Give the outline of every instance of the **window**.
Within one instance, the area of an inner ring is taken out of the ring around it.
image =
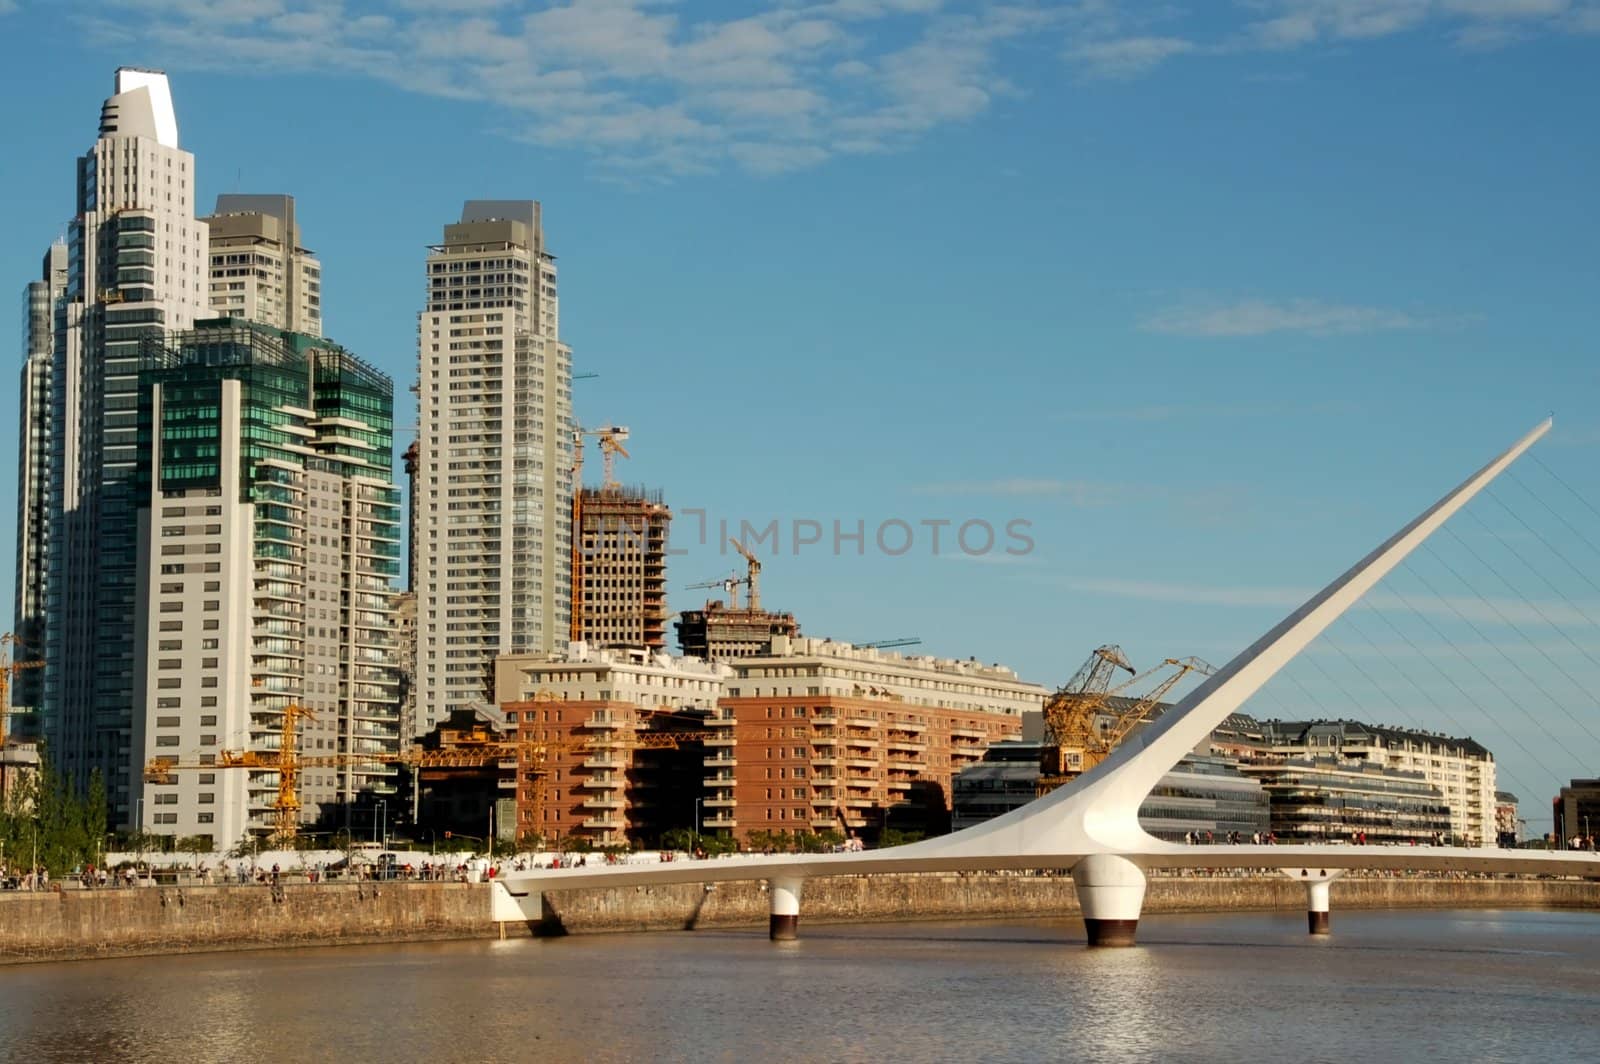
[[[202,812],[197,815],[197,823],[202,824],[212,824],[214,821],[214,814],[209,812]]]
[[[198,783],[202,785],[211,785],[215,783],[216,777],[216,773],[202,773],[198,775]]]
[[[215,726],[217,722],[217,717],[213,714],[211,715],[202,715],[200,719],[201,726]]]
[[[180,719],[175,716],[163,716],[157,718],[156,725],[159,728],[174,728],[180,726]]]

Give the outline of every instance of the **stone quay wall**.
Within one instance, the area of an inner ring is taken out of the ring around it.
[[[191,952],[556,934],[767,925],[768,901],[762,882],[690,884],[549,892],[541,922],[500,926],[491,921],[486,884],[379,882],[375,883],[157,887],[0,894],[0,963]],[[817,878],[805,883],[800,924],[965,919],[1074,917],[1080,912],[1070,876],[1011,874],[920,875]],[[1349,877],[1332,884],[1333,909],[1440,908],[1600,908],[1600,883],[1574,880],[1389,877]],[[1150,877],[1144,914],[1257,910],[1304,911],[1304,887],[1281,876]]]

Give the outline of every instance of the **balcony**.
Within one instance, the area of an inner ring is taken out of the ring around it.
[[[713,769],[736,766],[737,762],[731,754],[722,754],[703,758],[703,768]]]
[[[621,798],[603,797],[593,797],[582,802],[582,808],[589,810],[620,810],[626,807],[625,801]]]
[[[624,766],[624,761],[614,754],[607,753],[594,755],[584,760],[581,764],[584,769],[595,770],[621,770]]]
[[[598,776],[580,780],[576,785],[581,788],[606,791],[624,789],[627,783],[622,777]]]
[[[597,817],[584,820],[581,825],[584,829],[593,830],[620,831],[625,825],[622,818],[616,817]]]
[[[709,817],[702,820],[702,827],[721,828],[731,828],[735,827],[737,822],[735,817],[731,813],[721,816],[713,817]]]
[[[734,737],[731,735],[715,735],[707,736],[702,742],[705,747],[730,747],[735,745],[736,741]]]
[[[614,730],[632,727],[632,721],[626,717],[614,716],[608,713],[594,713],[583,722],[582,727],[593,730]]]
[[[987,731],[978,729],[960,728],[951,728],[950,731],[951,738],[964,738],[982,741],[987,739],[988,735]]]
[[[844,763],[847,768],[873,770],[879,767],[878,761],[874,759],[856,758],[846,758]]]
[[[709,808],[722,808],[731,809],[735,807],[736,803],[735,799],[731,798],[707,798],[702,800],[702,806]]]

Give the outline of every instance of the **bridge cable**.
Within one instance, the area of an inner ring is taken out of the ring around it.
[[[1325,632],[1321,638],[1340,654],[1350,666],[1360,673],[1369,684],[1391,703],[1396,711],[1408,726],[1420,727],[1420,722],[1413,722],[1411,712],[1405,709],[1387,688],[1379,684],[1375,678],[1363,668],[1355,658],[1341,647]]]
[[[1577,527],[1567,520],[1546,501],[1512,472],[1507,471],[1514,482],[1537,501],[1570,531],[1595,552],[1600,555],[1600,548]],[[1570,492],[1586,508],[1597,517],[1600,517],[1600,512],[1555,472],[1541,462],[1540,466],[1553,478]]]
[[[1473,514],[1474,519],[1509,552],[1515,557],[1569,607],[1593,627],[1600,628],[1600,622],[1578,603],[1572,599],[1522,555],[1514,546],[1480,518]],[[1597,661],[1579,646],[1578,648],[1590,661],[1600,665],[1600,661]],[[1544,619],[1566,636],[1565,631],[1556,626],[1548,617]],[[1568,635],[1568,642],[1573,642]],[[1529,605],[1534,605],[1530,600]]]
[[[1427,700],[1441,716],[1457,730],[1463,738],[1470,737],[1470,729],[1423,687],[1366,633],[1355,622],[1353,616],[1347,613],[1343,620],[1406,682]],[[1368,606],[1368,611],[1379,617],[1421,658],[1427,661],[1471,703],[1483,714],[1492,731],[1498,731],[1488,710],[1464,691],[1433,659],[1429,657],[1377,608]],[[1512,735],[1507,733],[1512,742],[1552,777],[1559,779],[1559,775],[1552,770]],[[1507,770],[1506,775],[1527,794],[1538,793],[1523,780]]]
[[[1564,563],[1596,592],[1600,592],[1600,587],[1579,567],[1574,563],[1561,551],[1491,491],[1486,491],[1490,498],[1510,515],[1526,530],[1537,538],[1547,549]]]
[[[1440,594],[1420,572],[1413,568],[1411,573],[1452,610],[1461,621],[1486,643],[1534,688],[1553,704],[1570,721],[1599,745],[1600,737],[1567,709],[1565,704],[1548,690],[1501,647],[1499,642],[1493,641],[1458,607]],[[1429,545],[1423,544],[1423,550],[1438,561],[1506,624],[1543,655],[1549,662],[1582,692],[1583,686],[1536,644],[1496,606],[1473,588],[1449,562],[1440,557]]]
[[[1425,660],[1465,699],[1479,710],[1492,731],[1497,727],[1494,715],[1475,698],[1449,673],[1430,657],[1423,653],[1419,647],[1381,611],[1374,609],[1373,613],[1381,619],[1414,651]],[[1392,592],[1443,641],[1459,656],[1502,692],[1510,703],[1518,708],[1529,721],[1549,738],[1553,746],[1564,749],[1560,743],[1523,707],[1480,669],[1424,615],[1409,603],[1400,592],[1391,588]],[[1506,729],[1505,734],[1511,741],[1550,776],[1560,780],[1561,774],[1552,769],[1522,743],[1511,730]]]

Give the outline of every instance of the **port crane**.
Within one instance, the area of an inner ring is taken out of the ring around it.
[[[1121,742],[1177,684],[1192,672],[1209,677],[1215,670],[1199,658],[1167,659],[1143,673],[1134,669],[1118,646],[1107,644],[1096,649],[1069,682],[1052,695],[1044,707],[1045,736],[1041,753],[1041,771],[1036,790],[1043,795],[1097,766]],[[1142,697],[1123,696],[1128,691],[1169,669]],[[1129,675],[1119,683],[1115,681],[1123,671]]]

